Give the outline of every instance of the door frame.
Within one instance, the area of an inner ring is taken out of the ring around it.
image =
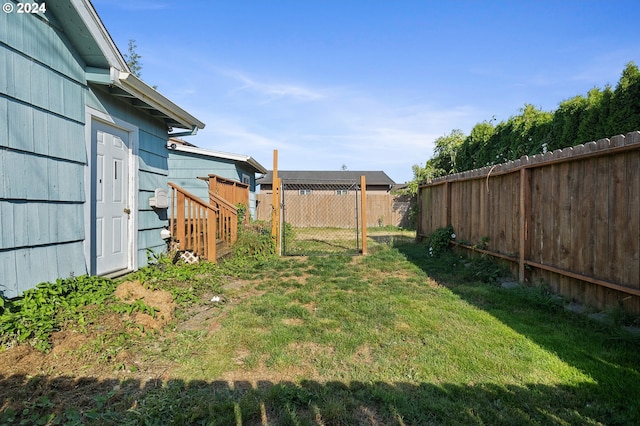
[[[127,225],[128,240],[125,245],[128,251],[126,269],[120,272],[134,271],[138,269],[137,253],[138,249],[138,240],[137,236],[138,220],[139,157],[138,153],[139,143],[138,139],[139,127],[103,112],[87,106],[85,116],[85,136],[87,163],[85,169],[85,233],[84,248],[87,271],[90,275],[96,275],[96,266],[95,245],[96,237],[95,233],[96,207],[95,187],[92,182],[92,171],[95,166],[95,148],[92,143],[93,122],[98,122],[128,133],[129,153],[128,167],[129,171],[128,194],[128,204],[131,211]]]

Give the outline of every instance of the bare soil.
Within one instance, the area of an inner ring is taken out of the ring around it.
[[[27,344],[22,344],[0,351],[0,414],[10,405],[16,406],[17,401],[34,401],[45,394],[54,405],[62,401],[71,402],[77,407],[96,405],[93,396],[120,389],[121,383],[127,383],[140,389],[169,378],[174,362],[160,357],[149,357],[148,353],[118,347],[118,337],[161,341],[166,338],[165,326],[174,320],[175,304],[170,293],[162,290],[153,290],[146,288],[138,281],[123,282],[117,289],[115,295],[126,303],[134,303],[139,300],[156,311],[155,315],[137,312],[131,314],[101,313],[82,330],[76,325],[66,326],[51,335],[52,349],[46,354]]]

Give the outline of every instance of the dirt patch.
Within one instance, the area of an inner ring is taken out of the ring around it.
[[[173,319],[173,315],[176,306],[170,293],[164,290],[155,290],[147,288],[140,283],[140,280],[124,282],[118,286],[114,294],[118,298],[124,302],[132,304],[140,300],[146,305],[152,308],[156,311],[155,315],[151,315],[143,312],[134,312],[131,319],[146,330],[151,329],[156,330],[160,330],[168,324]]]
[[[367,345],[359,347],[352,357],[353,363],[362,364],[370,364],[374,361],[371,348]]]
[[[312,301],[312,302],[305,304],[302,305],[303,307],[304,308],[312,314],[315,314],[317,311],[317,305],[315,301]]]
[[[309,380],[322,380],[316,366],[312,363],[306,362],[293,364],[285,369],[272,368],[268,366],[268,355],[264,355],[257,363],[256,367],[248,368],[245,360],[251,356],[251,352],[246,349],[240,349],[236,354],[234,359],[237,369],[226,372],[222,374],[221,379],[231,384],[245,383],[246,385],[255,389],[259,388],[262,383],[276,383],[289,382],[294,383],[303,378]],[[330,356],[333,352],[333,348],[311,343],[297,344],[288,345],[293,355],[303,353],[306,357],[309,351],[313,352],[315,360],[321,356]]]
[[[175,304],[169,291],[146,289],[139,281],[127,281],[118,286],[115,296],[126,303],[135,303],[139,300],[156,311],[154,316],[136,311],[130,315],[111,312],[99,312],[97,319],[92,319],[98,307],[88,307],[84,315],[88,323],[83,326],[64,327],[59,331],[52,333],[50,338],[51,350],[46,354],[25,343],[0,351],[0,376],[29,378],[41,376],[53,379],[57,377],[90,377],[97,380],[105,378],[117,380],[127,378],[145,379],[161,377],[169,368],[168,363],[145,362],[141,353],[132,353],[124,348],[124,344],[111,343],[105,346],[105,341],[121,338],[123,342],[127,339],[134,338],[141,333],[140,329],[156,333],[164,328],[173,318]],[[11,393],[11,389],[2,389],[0,393],[0,399]],[[128,320],[141,327],[128,328],[123,326]]]
[[[53,334],[51,338],[53,346],[51,351],[47,353],[42,352],[26,344],[19,345],[0,352],[0,376],[9,377],[22,377],[26,380],[36,377],[45,377],[49,380],[54,381],[61,377],[74,378],[89,377],[96,381],[105,380],[137,379],[144,381],[150,378],[160,377],[169,367],[168,365],[144,361],[141,354],[131,352],[116,346],[105,348],[101,343],[105,335],[112,332],[93,328],[85,333],[71,330],[64,330]],[[0,401],[14,392],[9,388],[0,389]]]

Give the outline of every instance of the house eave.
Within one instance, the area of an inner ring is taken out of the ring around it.
[[[113,85],[129,93],[139,100],[172,119],[179,124],[180,128],[191,130],[203,129],[205,124],[174,103],[131,73],[125,72],[113,68],[111,69]]]
[[[177,145],[174,148],[169,140],[168,147],[172,150],[200,155],[215,158],[219,158],[229,160],[236,162],[246,163],[253,167],[258,173],[265,174],[269,171],[252,157],[247,155],[237,154],[224,152],[205,149],[191,146]]]
[[[97,44],[100,51],[110,65],[126,71],[130,71],[128,66],[124,58],[115,44],[107,29],[102,22],[95,9],[89,0],[69,0],[81,18],[85,23],[86,27],[92,38]],[[89,63],[94,62],[89,60]]]
[[[52,2],[51,9],[61,23],[61,29],[67,36],[78,52],[85,64],[85,74],[88,83],[108,86],[111,94],[117,97],[126,98],[131,105],[165,122],[171,133],[172,128],[186,129],[189,134],[194,134],[206,125],[171,101],[130,72],[130,68],[97,13],[90,0],[68,0],[68,2]]]
[[[195,134],[198,129],[204,128],[205,124],[193,116],[132,74],[127,72],[123,72],[113,67],[108,70],[104,69],[87,67],[85,74],[87,82],[109,87],[111,94],[117,97],[126,98],[132,106],[167,122],[168,127],[187,129],[189,134]]]

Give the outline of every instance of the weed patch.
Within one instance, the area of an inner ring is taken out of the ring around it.
[[[39,283],[36,288],[27,290],[20,299],[5,302],[5,308],[0,317],[0,344],[7,346],[17,343],[28,342],[40,350],[46,351],[50,349],[49,337],[52,332],[58,330],[65,322],[74,320],[82,327],[85,323],[85,318],[81,309],[87,305],[103,303],[112,297],[115,285],[111,280],[95,277],[82,276],[58,280],[54,283]]]

